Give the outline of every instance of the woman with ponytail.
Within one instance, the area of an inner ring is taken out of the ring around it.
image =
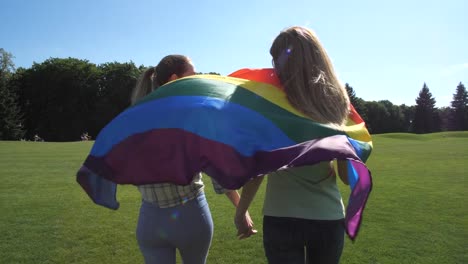
[[[189,185],[184,186],[167,183],[140,185],[138,189],[142,196],[142,200],[136,233],[138,244],[146,263],[176,264],[176,250],[177,248],[185,264],[205,264],[213,234],[213,222],[209,207],[204,192],[204,187],[201,174],[197,174]],[[131,101],[133,105],[140,99],[168,82],[195,74],[194,66],[188,57],[181,55],[168,55],[161,60],[157,66],[148,68],[141,76],[132,94]],[[215,192],[219,194],[224,193],[236,207],[240,198],[237,191],[224,189],[212,180]],[[247,211],[245,221],[251,222]]]

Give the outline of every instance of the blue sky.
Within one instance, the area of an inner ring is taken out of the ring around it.
[[[35,62],[40,63],[51,57],[85,59],[97,64],[116,61],[121,62],[133,61],[137,65],[154,66],[163,56],[173,53],[185,54],[193,59],[197,71],[227,74],[244,67],[271,67],[271,58],[268,51],[272,41],[281,30],[292,25],[306,26],[316,31],[328,52],[343,83],[347,82],[353,87],[357,95],[365,100],[389,100],[395,104],[413,105],[425,81],[436,100],[436,107],[448,106],[460,80],[468,89],[468,1],[462,0],[433,1],[429,0],[355,1],[272,0],[256,1],[188,0],[154,1],[146,0],[78,0],[74,1],[56,0],[0,0],[0,47],[13,54],[16,67],[29,67]]]

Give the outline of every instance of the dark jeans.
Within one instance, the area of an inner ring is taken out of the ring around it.
[[[263,225],[263,238],[265,253],[269,264],[302,264],[306,263],[323,264],[338,264],[342,253],[344,242],[344,220],[312,220],[295,218],[281,217],[264,216]]]

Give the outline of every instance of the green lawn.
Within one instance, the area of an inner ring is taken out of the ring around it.
[[[143,263],[136,243],[135,230],[140,201],[139,194],[134,186],[119,186],[118,196],[121,206],[119,210],[113,211],[93,204],[75,181],[75,174],[90,149],[92,142],[57,143],[13,142],[0,142],[0,263]],[[399,264],[403,263],[440,264],[468,263],[468,208],[467,204],[468,152],[468,132],[455,132],[424,135],[400,134],[374,135],[374,152],[369,160],[368,164],[373,173],[374,185],[365,213],[361,230],[356,242],[346,241],[341,263]],[[207,183],[207,194],[215,223],[215,236],[207,263],[265,263],[261,237],[261,209],[264,187],[259,193],[251,209],[251,213],[260,232],[255,237],[240,241],[236,239],[233,218],[234,209],[225,197],[215,194]],[[347,186],[341,186],[346,200],[348,194]]]

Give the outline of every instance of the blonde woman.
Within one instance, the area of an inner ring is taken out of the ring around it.
[[[136,234],[139,247],[144,257],[145,263],[176,264],[176,249],[178,249],[185,264],[205,264],[213,234],[213,222],[209,207],[204,192],[204,187],[201,174],[197,174],[189,185],[182,186],[169,183],[151,184],[137,186],[143,198],[142,199]],[[195,74],[194,66],[188,57],[181,55],[168,55],[161,60],[157,66],[147,69],[141,76],[133,92],[131,100],[133,104],[154,90],[170,81]],[[222,188],[213,181],[214,188],[216,193],[224,193],[236,207],[239,200],[239,194],[234,190],[226,190]],[[247,216],[246,222],[250,222],[251,217]]]
[[[270,264],[283,263],[338,263],[342,253],[344,241],[344,208],[341,195],[336,183],[336,174],[330,171],[329,162],[311,166],[299,167],[273,173],[268,176],[263,212],[263,241],[266,256]],[[329,57],[315,34],[307,28],[295,26],[283,30],[274,40],[270,50],[273,60],[275,71],[283,87],[291,105],[315,121],[337,127],[342,126],[347,118],[350,106],[349,98],[345,89],[338,80]],[[260,177],[252,180],[244,186],[236,213],[235,222],[241,239],[249,237],[253,232],[252,224],[246,221],[243,217],[264,177]]]

